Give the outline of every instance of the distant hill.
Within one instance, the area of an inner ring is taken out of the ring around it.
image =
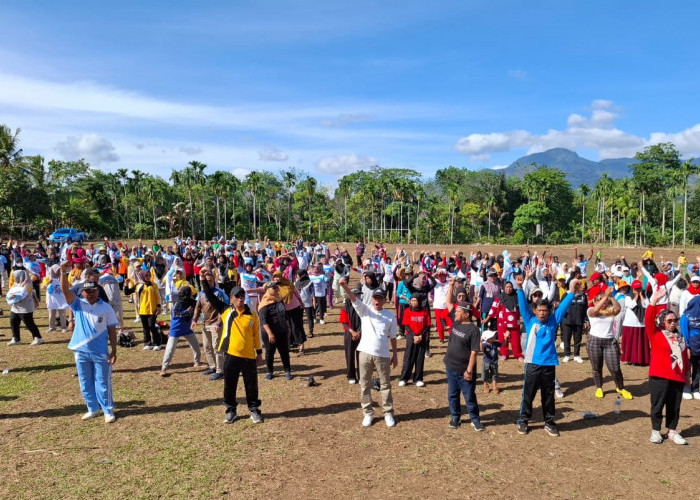
[[[501,171],[507,176],[514,176],[521,177],[542,165],[562,170],[575,190],[580,184],[587,184],[592,187],[602,175],[607,173],[612,178],[623,178],[631,175],[629,166],[637,161],[633,158],[622,158],[594,161],[583,158],[573,151],[563,148],[556,148],[545,151],[524,156],[515,161]]]

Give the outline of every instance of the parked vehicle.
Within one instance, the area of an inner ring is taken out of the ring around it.
[[[80,232],[73,228],[60,228],[55,231],[49,236],[49,241],[54,243],[73,242],[77,242],[82,243],[85,238],[85,234],[82,232]]]

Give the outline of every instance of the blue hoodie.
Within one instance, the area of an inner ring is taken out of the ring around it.
[[[688,305],[680,319],[679,326],[687,347],[691,350],[691,353],[694,357],[700,355],[700,296],[695,296],[688,304]]]
[[[555,366],[559,365],[555,342],[556,332],[568,309],[574,297],[574,293],[568,292],[553,313],[549,315],[546,323],[541,323],[531,311],[523,291],[518,288],[517,293],[519,307],[527,335],[524,352],[525,362],[545,366]]]

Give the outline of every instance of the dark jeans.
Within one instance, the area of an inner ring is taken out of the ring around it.
[[[276,351],[278,351],[285,371],[291,371],[290,362],[288,338],[287,333],[275,334],[275,343],[270,343],[266,332],[264,330],[262,335],[264,347],[266,351],[265,354],[265,359],[268,373],[273,373],[274,357]]]
[[[319,319],[324,319],[327,309],[327,296],[321,297],[313,297],[316,303],[315,314],[319,316]]]
[[[666,427],[670,430],[676,430],[680,412],[684,383],[657,377],[650,377],[649,382],[651,405],[651,415],[652,429],[657,431],[661,430],[664,408],[666,411]]]
[[[570,325],[562,323],[561,326],[561,337],[564,344],[564,352],[565,356],[571,356],[571,340],[573,335],[574,347],[574,356],[578,357],[580,354],[583,332],[583,325]]]
[[[34,338],[41,338],[41,335],[33,317],[33,313],[18,313],[10,312],[10,326],[13,338],[18,341],[20,340],[20,323],[22,322],[30,332]]]
[[[357,267],[361,269],[362,267],[362,255],[356,255],[357,265]]]
[[[345,331],[344,336],[344,346],[347,370],[347,376],[348,380],[353,379],[357,381],[359,380],[359,353],[356,351],[360,341],[360,338],[353,340],[349,331]]]
[[[145,344],[150,344],[154,346],[160,346],[162,343],[162,336],[159,329],[156,326],[156,315],[140,315],[141,322],[143,327],[144,341]]]
[[[406,348],[404,352],[403,365],[400,380],[408,381],[412,373],[415,365],[415,371],[413,374],[413,382],[422,381],[423,377],[425,357],[425,353],[428,345],[428,334],[424,335],[422,339],[418,344],[414,343],[414,334],[407,330],[406,341]]]
[[[393,293],[395,284],[390,282],[385,282],[384,285],[387,295],[387,301],[389,302],[391,301],[393,297]]]
[[[306,315],[309,327],[310,334],[313,335],[314,331],[314,318],[315,316],[313,307],[305,307]]]
[[[532,403],[538,390],[541,392],[541,401],[544,420],[546,424],[554,425],[555,411],[555,401],[554,397],[555,389],[555,366],[546,366],[529,363],[525,365],[525,371],[520,416],[517,422],[527,424],[532,416]]]
[[[248,407],[251,412],[258,411],[261,402],[258,398],[258,388],[256,360],[234,356],[227,353],[224,358],[224,402],[226,409],[226,413],[233,412],[235,413],[237,404],[236,399],[236,394],[239,377],[242,373]]]
[[[472,421],[480,421],[479,410],[475,389],[476,387],[476,371],[471,382],[464,379],[463,373],[458,372],[446,367],[446,373],[448,385],[447,389],[448,393],[448,400],[451,417],[459,419],[461,416],[460,392],[463,394],[469,415]]]
[[[398,312],[396,315],[396,319],[398,324],[399,332],[401,335],[405,335],[406,328],[403,324],[403,318],[405,310],[410,306],[407,304],[399,303],[398,306]]]

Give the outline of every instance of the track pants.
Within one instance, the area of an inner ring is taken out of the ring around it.
[[[538,390],[540,391],[543,416],[545,424],[554,424],[555,412],[555,366],[546,366],[529,363],[525,364],[525,372],[520,413],[518,423],[528,423],[532,416],[532,404]]]

